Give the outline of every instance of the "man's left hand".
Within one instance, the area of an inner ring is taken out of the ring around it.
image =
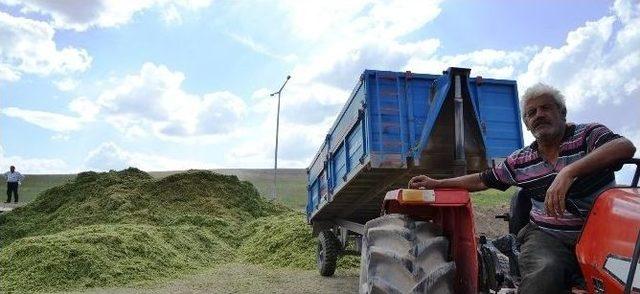
[[[562,216],[565,209],[565,203],[566,195],[571,185],[575,179],[565,168],[559,172],[552,183],[548,189],[546,193],[545,202],[545,207],[547,215],[557,217]]]

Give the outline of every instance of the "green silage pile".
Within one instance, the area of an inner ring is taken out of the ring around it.
[[[315,268],[316,242],[312,235],[309,225],[307,225],[303,215],[299,213],[292,212],[282,215],[270,216],[259,218],[245,226],[242,234],[245,240],[238,249],[238,261],[262,264],[281,267],[292,267],[306,269],[311,269]]]
[[[78,175],[75,181],[47,190],[31,203],[8,214],[0,215],[0,245],[4,246],[20,238],[54,233],[80,226],[99,224],[143,224],[161,226],[191,225],[208,227],[217,230],[220,235],[228,238],[245,222],[260,217],[284,212],[286,208],[265,201],[258,193],[251,183],[239,180],[234,176],[223,175],[207,171],[190,171],[155,180],[146,173],[134,168],[121,171],[104,173],[85,172]]]
[[[147,280],[170,276],[212,264],[233,260],[233,249],[214,233],[207,229],[193,226],[169,227],[124,224],[120,225],[107,224],[78,227],[53,234],[22,238],[3,249],[0,255],[0,266],[3,271],[0,289],[8,291],[48,291],[99,286],[120,285],[142,280]]]
[[[79,174],[75,180],[44,192],[30,204],[0,216],[0,292],[54,291],[103,286],[113,286],[174,276],[237,259],[260,263],[265,263],[252,257],[251,251],[272,252],[278,255],[265,257],[270,264],[307,268],[314,264],[312,252],[296,252],[298,244],[307,250],[313,243],[309,228],[299,214],[292,217],[291,209],[264,200],[249,182],[239,181],[237,177],[205,171],[191,171],[170,176],[157,180],[137,169],[131,168],[123,171],[103,173],[86,172]],[[288,249],[295,254],[283,254],[282,250],[273,250],[274,243],[269,240],[261,247],[259,232],[248,227],[261,228],[262,221],[273,222],[272,229],[285,226],[274,232],[292,240]],[[290,255],[300,260],[286,264],[275,262],[277,258],[290,259]]]
[[[244,240],[237,252],[237,261],[255,263],[275,267],[288,267],[306,269],[316,269],[316,240],[313,236],[309,225],[307,225],[303,214],[295,212],[290,213],[259,218],[245,226],[242,233]],[[359,267],[360,257],[348,255],[341,258],[338,264],[339,268],[350,268]]]

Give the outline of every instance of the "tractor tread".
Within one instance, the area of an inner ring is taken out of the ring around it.
[[[390,214],[374,219],[366,223],[362,244],[360,284],[360,293],[453,293],[453,284],[455,273],[455,262],[447,261],[449,246],[449,242],[446,237],[441,236],[442,230],[439,226],[433,223],[413,220],[406,215]]]

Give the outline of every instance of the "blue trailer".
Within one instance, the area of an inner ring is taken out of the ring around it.
[[[523,139],[516,81],[492,79],[480,77],[470,77],[470,69],[460,68],[450,68],[439,75],[369,70],[365,70],[308,168],[308,200],[306,210],[307,220],[313,227],[314,234],[319,234],[318,265],[330,268],[322,274],[332,274],[331,266],[324,258],[327,250],[339,252],[345,248],[349,237],[361,235],[366,222],[380,216],[380,207],[386,191],[406,186],[409,179],[416,174],[426,174],[435,178],[447,177],[482,171],[502,160],[512,152],[523,146]]]

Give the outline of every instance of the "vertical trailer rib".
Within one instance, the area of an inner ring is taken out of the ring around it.
[[[461,79],[460,75],[455,75],[454,80],[454,92],[455,134],[455,165],[454,176],[460,176],[466,174],[466,166],[464,134],[464,130],[463,103]]]

